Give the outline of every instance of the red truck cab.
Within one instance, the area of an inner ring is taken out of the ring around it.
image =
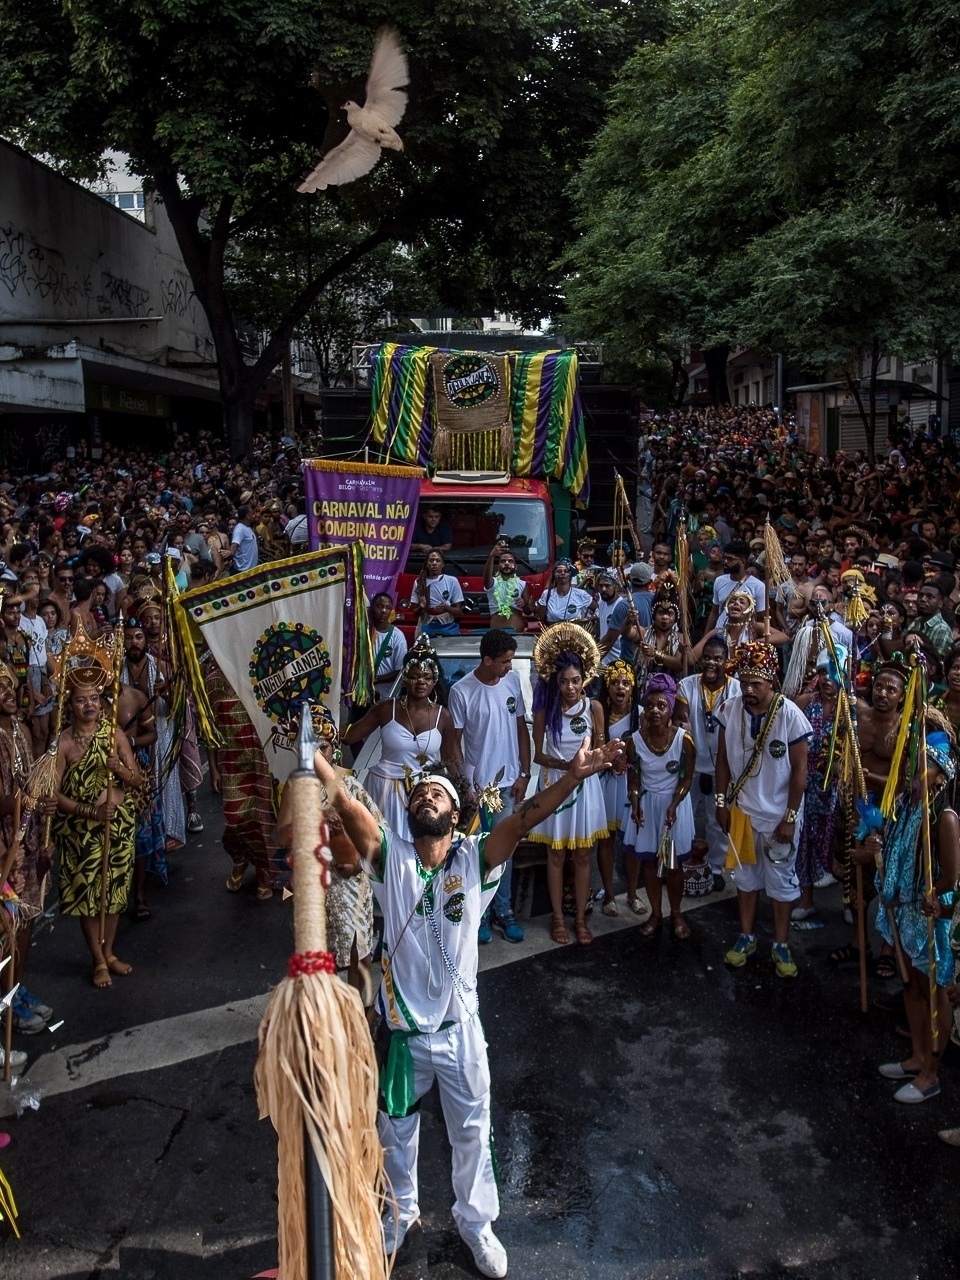
[[[527,583],[531,598],[536,600],[551,578],[556,555],[556,542],[549,484],[541,479],[515,478],[503,473],[471,472],[437,472],[432,478],[421,481],[420,506],[437,506],[452,532],[452,548],[443,552],[447,573],[458,578],[465,597],[464,612],[459,624],[462,631],[488,629],[491,618],[482,577],[489,552],[498,540],[505,539],[517,561],[517,575]],[[409,604],[415,581],[424,566],[425,552],[412,550],[398,582],[397,621],[409,640],[418,621],[417,611]]]

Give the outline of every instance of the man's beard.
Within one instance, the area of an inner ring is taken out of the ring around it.
[[[408,817],[409,828],[414,839],[421,837],[442,837],[452,833],[454,826],[452,812],[430,816],[424,815],[419,815],[409,812]]]

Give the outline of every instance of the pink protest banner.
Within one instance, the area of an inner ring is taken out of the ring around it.
[[[395,595],[397,580],[406,562],[417,514],[420,483],[425,474],[422,468],[401,466],[305,459],[303,465],[310,549],[361,542],[364,554],[364,587],[369,599],[380,590]]]

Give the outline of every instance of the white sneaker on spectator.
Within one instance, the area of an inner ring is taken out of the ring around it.
[[[818,880],[814,882],[814,887],[820,889],[832,886],[837,883],[836,878],[828,871],[823,874]]]
[[[396,1253],[402,1246],[408,1230],[412,1223],[395,1217],[392,1212],[388,1212],[382,1219],[384,1235],[384,1252],[388,1257]]]
[[[459,1227],[461,1237],[470,1249],[476,1266],[482,1275],[497,1280],[507,1275],[508,1261],[505,1249],[494,1233],[491,1224],[484,1224],[478,1227]]]

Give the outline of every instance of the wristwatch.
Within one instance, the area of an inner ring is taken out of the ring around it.
[[[527,779],[531,776],[529,772],[520,772],[518,776],[520,778]]]
[[[788,809],[784,816],[783,821],[789,824],[796,824],[798,816],[798,811],[794,809]]]

